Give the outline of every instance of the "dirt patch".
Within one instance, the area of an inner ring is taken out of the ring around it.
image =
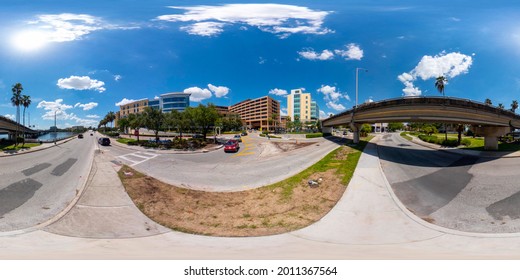
[[[260,149],[260,153],[259,157],[261,158],[268,157],[285,152],[286,152],[316,144],[316,142],[282,142],[266,141],[268,142],[263,142],[259,144]]]
[[[164,226],[180,231],[205,235],[220,236],[259,236],[283,233],[305,227],[319,220],[333,208],[344,192],[346,188],[342,183],[335,169],[314,173],[308,178],[302,179],[293,190],[289,198],[285,195],[283,187],[266,187],[242,192],[220,193],[192,190],[176,187],[139,173],[125,165],[119,172],[120,177],[129,195],[140,210],[153,220]],[[318,187],[311,188],[308,183],[309,179],[321,181]]]
[[[306,147],[317,143],[315,142],[270,142],[276,147],[283,152],[285,152],[301,148]]]

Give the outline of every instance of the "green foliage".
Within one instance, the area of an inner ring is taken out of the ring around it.
[[[457,147],[458,145],[458,140],[456,139],[448,138],[447,140],[445,139],[442,140],[440,144],[443,146],[450,147]]]
[[[114,132],[110,131],[112,132],[107,132],[104,134],[110,137],[118,137],[120,134],[118,132]]]
[[[399,130],[403,130],[404,128],[404,124],[402,123],[389,123],[387,127],[389,131],[394,132]]]
[[[312,133],[306,134],[306,138],[314,138],[323,137],[323,133],[319,132],[321,133]]]
[[[409,141],[412,141],[413,138],[407,134],[409,133],[407,132],[401,132],[400,135],[402,137]]]

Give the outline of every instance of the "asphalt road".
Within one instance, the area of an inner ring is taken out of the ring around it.
[[[520,231],[520,183],[520,173],[518,169],[520,158],[502,158],[480,157],[452,153],[444,151],[430,149],[405,140],[397,134],[386,134],[378,144],[378,150],[383,170],[395,194],[406,207],[418,216],[435,224],[448,228],[467,232],[488,233],[511,233]]]
[[[86,182],[90,169],[96,145],[95,136],[86,135],[84,139],[75,139],[51,148],[32,153],[28,153],[15,156],[0,158],[0,231],[10,231],[21,230],[41,224],[56,216],[67,207],[76,196],[76,192]]]
[[[239,191],[258,187],[274,183],[296,174],[319,160],[329,152],[338,147],[337,143],[324,139],[311,140],[316,143],[310,146],[279,154],[266,156],[262,148],[262,142],[271,141],[254,135],[244,137],[238,153],[226,153],[221,149],[207,153],[185,154],[171,154],[159,153],[153,150],[134,150],[114,144],[108,147],[103,147],[103,151],[111,154],[122,164],[127,164],[139,171],[171,184],[188,188],[211,191]]]

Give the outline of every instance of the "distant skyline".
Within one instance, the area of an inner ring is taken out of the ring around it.
[[[279,1],[268,3],[244,1],[141,1],[125,0],[103,1],[51,0],[29,1],[4,0],[0,13],[0,115],[15,118],[16,110],[10,103],[12,84],[22,83],[25,95],[31,95],[32,103],[28,110],[30,122],[40,128],[48,128],[53,125],[55,111],[58,127],[97,125],[107,112],[120,110],[118,105],[128,101],[154,97],[169,92],[190,92],[192,105],[212,103],[216,105],[229,106],[246,99],[269,95],[281,102],[282,114],[288,113],[286,95],[293,89],[302,88],[318,102],[321,117],[339,113],[355,105],[355,68],[363,68],[369,71],[359,71],[359,102],[418,95],[439,95],[434,85],[436,76],[445,75],[448,80],[445,90],[447,96],[466,98],[482,102],[489,97],[495,106],[501,103],[508,109],[513,100],[520,100],[520,46],[520,4],[514,1],[499,1],[490,6],[486,2],[436,1]]]

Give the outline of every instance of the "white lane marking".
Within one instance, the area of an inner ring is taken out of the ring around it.
[[[131,163],[130,166],[134,166],[147,161],[154,158],[158,156],[158,154],[154,154],[139,152],[134,152],[136,153],[124,154],[126,155],[117,156],[117,158],[119,158]],[[140,161],[132,159],[129,157],[139,158],[143,158],[144,159]]]

